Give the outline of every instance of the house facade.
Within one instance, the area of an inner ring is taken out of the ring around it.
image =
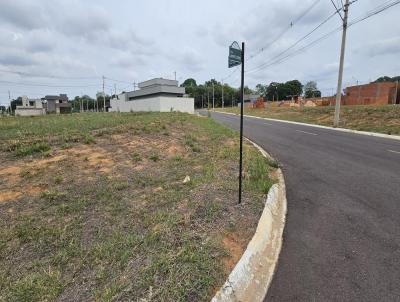
[[[47,104],[47,113],[62,114],[67,114],[72,112],[72,107],[71,103],[68,102],[68,98],[66,94],[60,94],[59,96],[53,95],[48,95],[43,98],[44,102],[45,100]]]
[[[21,97],[22,101],[22,105],[20,106],[16,106],[15,115],[22,116],[38,116],[46,114],[46,110],[41,99],[32,99],[30,100],[27,96],[23,96]]]
[[[172,112],[174,111],[190,113],[194,113],[194,98],[187,97],[185,94],[185,87],[178,87],[178,81],[158,78],[143,82],[138,84],[139,90],[123,93],[111,99],[109,111],[112,112]]]

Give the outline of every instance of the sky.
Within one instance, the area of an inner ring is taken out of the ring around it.
[[[240,73],[238,69],[227,69],[228,46],[234,41],[246,42],[245,84],[253,89],[256,85],[299,79],[303,84],[309,81],[316,81],[323,95],[331,95],[336,88],[341,39],[340,30],[304,51],[296,50],[341,26],[342,21],[337,14],[294,47],[287,49],[336,11],[330,0],[247,0],[194,1],[190,0],[113,0],[0,0],[0,104],[8,103],[9,91],[12,99],[25,94],[32,99],[51,94],[67,93],[70,98],[84,94],[94,97],[97,92],[102,90],[102,77],[105,76],[105,93],[133,90],[133,84],[157,77],[174,79],[176,71],[176,78],[180,83],[189,78],[194,78],[199,84],[213,78],[236,87],[240,86]],[[400,75],[400,21],[400,4],[349,28],[347,39],[344,76],[344,86],[366,83],[384,75],[393,76]],[[350,6],[349,21],[355,20],[380,5],[395,1],[379,0],[358,0]],[[290,56],[280,63],[273,58],[286,50],[282,56]]]

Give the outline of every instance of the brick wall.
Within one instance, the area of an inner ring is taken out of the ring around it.
[[[396,83],[390,82],[382,82],[380,83],[372,83],[364,85],[354,86],[346,88],[345,91],[346,95],[342,97],[342,105],[383,105],[392,104],[396,88]],[[334,98],[332,101],[332,105],[335,105],[336,101]]]

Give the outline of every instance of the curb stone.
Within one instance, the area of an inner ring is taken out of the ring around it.
[[[213,302],[238,301],[244,302],[248,301],[254,302],[263,301],[265,297],[275,272],[282,244],[282,238],[285,222],[287,209],[286,190],[284,179],[281,169],[277,169],[278,179],[278,183],[273,185],[269,191],[264,209],[260,219],[255,233],[243,255],[230,274],[226,282],[216,294],[211,301]],[[267,152],[255,143],[249,140],[265,157],[271,158]]]

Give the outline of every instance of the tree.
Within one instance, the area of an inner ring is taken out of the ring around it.
[[[306,83],[304,87],[304,94],[305,98],[308,98],[321,97],[321,91],[319,91],[317,87],[317,83],[314,81],[310,81]]]
[[[197,85],[196,80],[192,78],[189,78],[185,80],[181,85],[181,87],[197,87]]]
[[[378,78],[375,82],[375,83],[382,82],[393,82],[400,81],[400,76],[392,77],[386,76],[385,76]]]
[[[266,95],[267,90],[267,86],[266,85],[258,84],[256,86],[256,93],[263,97],[267,96]]]
[[[303,86],[301,82],[297,80],[293,80],[286,82],[285,85],[287,88],[289,92],[290,90],[290,95],[294,96],[298,96],[302,95],[303,91]]]

